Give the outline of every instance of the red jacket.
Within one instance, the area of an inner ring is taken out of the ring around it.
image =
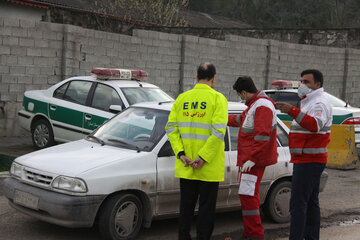
[[[238,138],[238,159],[237,166],[242,166],[248,159],[255,163],[255,167],[265,167],[277,163],[277,140],[276,131],[277,121],[274,101],[267,97],[263,91],[260,91],[245,103],[249,107],[240,115],[229,115],[228,126],[236,127],[240,126]]]
[[[319,88],[306,96],[301,101],[301,109],[294,107],[291,108],[289,115],[294,118],[291,127],[289,137],[289,145],[291,156],[291,162],[296,163],[308,163],[312,162],[323,163],[327,163],[327,146],[330,141],[330,133],[332,122],[332,108],[326,99],[323,92],[323,88]]]

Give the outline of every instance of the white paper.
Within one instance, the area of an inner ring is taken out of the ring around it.
[[[255,189],[257,180],[257,176],[249,174],[244,174],[244,172],[241,176],[240,184],[238,194],[243,195],[254,196]]]

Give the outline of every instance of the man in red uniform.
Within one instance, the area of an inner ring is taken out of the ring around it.
[[[291,156],[291,162],[294,163],[293,168],[292,187],[290,204],[291,222],[289,239],[294,240],[301,240],[306,239],[312,240],[319,239],[320,219],[320,210],[318,196],[319,192],[320,178],[327,162],[327,146],[330,140],[330,133],[332,122],[332,107],[325,97],[323,87],[323,76],[321,72],[317,70],[312,69],[301,72],[301,84],[298,90],[298,94],[301,99],[300,105],[300,109],[286,103],[277,103],[279,109],[294,118],[291,127],[289,137],[289,145]]]
[[[254,83],[251,78],[247,76],[243,76],[238,78],[233,87],[242,100],[246,100],[247,109],[240,115],[229,115],[228,126],[236,127],[240,127],[238,138],[238,158],[237,165],[241,171],[240,175],[239,194],[242,210],[244,230],[242,239],[265,239],[263,227],[261,223],[259,207],[260,203],[259,186],[266,166],[277,163],[276,120],[275,103],[262,91],[258,91]]]

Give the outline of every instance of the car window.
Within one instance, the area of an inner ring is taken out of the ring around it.
[[[57,98],[59,98],[76,103],[80,104],[85,105],[88,94],[92,84],[91,82],[83,81],[72,81],[63,85],[57,89],[55,91],[53,96]]]
[[[130,148],[139,149],[142,151],[151,151],[152,149],[165,133],[165,126],[167,122],[169,112],[160,110],[141,108],[128,108],[99,128],[93,135],[106,143],[106,144],[124,148]]]
[[[68,82],[64,84],[58,88],[54,91],[53,97],[62,99],[67,88],[69,84],[69,82]]]
[[[289,146],[288,141],[288,135],[286,131],[278,124],[277,125],[277,138],[280,143],[283,147],[285,147]]]
[[[237,150],[238,140],[239,127],[229,127],[230,133],[231,150],[231,151],[235,151]]]
[[[124,109],[125,107],[116,90],[109,86],[102,84],[97,84],[93,97],[91,105],[92,107],[100,109],[105,111],[109,111],[110,104],[111,105],[119,105]]]
[[[277,100],[273,99],[275,102],[285,102],[297,107],[300,107],[300,99],[296,92],[277,92],[279,93],[274,95],[274,96],[276,99]]]
[[[225,147],[225,151],[229,151],[229,133],[227,128],[226,131],[224,139]]]
[[[267,91],[266,94],[268,97],[275,101],[275,93],[277,92],[273,91],[269,92],[271,91]]]
[[[121,88],[126,98],[130,105],[131,105],[142,102],[150,102],[154,101],[158,102],[167,101],[172,101],[173,99],[163,91],[161,89],[157,88],[149,88],[138,87],[134,88]]]

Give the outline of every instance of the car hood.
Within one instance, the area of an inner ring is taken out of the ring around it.
[[[76,141],[59,145],[41,150],[18,157],[15,161],[27,167],[50,173],[75,177],[87,171],[98,167],[127,159],[127,160],[134,157],[138,157],[143,154],[147,154],[147,152],[140,152],[106,145],[102,146],[99,144],[84,140]]]

